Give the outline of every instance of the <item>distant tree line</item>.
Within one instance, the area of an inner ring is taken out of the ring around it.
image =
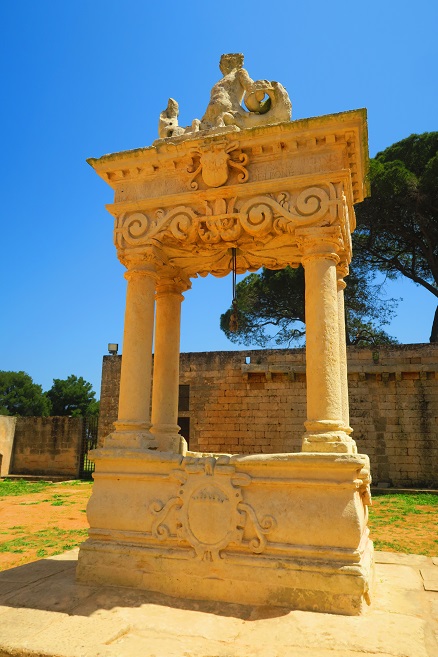
[[[44,393],[41,385],[33,382],[31,376],[24,372],[0,371],[0,415],[19,416],[87,416],[99,414],[99,401],[97,401],[91,384],[83,379],[72,374],[65,379],[54,379],[52,387]]]

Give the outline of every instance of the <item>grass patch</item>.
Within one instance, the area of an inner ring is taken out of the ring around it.
[[[79,481],[72,486],[72,482],[65,482],[62,486],[57,482],[18,480],[3,480],[0,492],[0,508],[5,510],[6,514],[0,521],[0,571],[64,552],[77,547],[87,537],[88,531],[85,515],[85,508],[92,490],[93,481]]]
[[[438,552],[436,536],[438,535],[438,495],[425,493],[413,494],[395,494],[375,495],[373,499],[373,505],[369,510],[369,525],[371,537],[377,550],[419,554],[427,556],[436,556]]]
[[[64,498],[67,498],[71,496],[68,494],[55,494],[50,498],[43,499],[42,502],[49,503],[53,506],[66,506],[74,503],[70,501],[68,501]]]
[[[78,546],[86,537],[88,529],[67,530],[54,527],[42,530],[30,536],[18,537],[8,541],[0,542],[0,553],[22,553],[29,550],[36,550],[36,557],[40,557],[55,555]]]
[[[382,551],[405,552],[402,545],[396,542],[384,541],[378,539],[374,539],[374,546],[376,550]]]
[[[411,508],[420,505],[424,505],[434,507],[438,507],[438,495],[431,493],[417,493],[413,494],[399,493],[382,494],[375,491],[374,490],[373,497],[374,502],[378,501],[380,506],[392,505],[400,509],[403,508]]]
[[[52,482],[44,481],[32,482],[20,479],[16,480],[5,479],[0,481],[0,497],[26,495],[34,493],[39,493],[51,486],[53,486]]]

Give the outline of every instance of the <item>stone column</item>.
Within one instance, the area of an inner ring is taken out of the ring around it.
[[[344,279],[348,274],[349,270],[346,262],[341,262],[337,268],[337,286],[338,308],[339,341],[340,363],[341,388],[342,400],[342,417],[344,425],[344,430],[349,436],[353,431],[349,424],[349,404],[348,381],[347,359],[346,340],[345,316],[344,297],[344,290],[346,286]]]
[[[307,420],[305,424],[306,432],[303,438],[302,452],[333,452],[356,453],[355,444],[346,432],[343,414],[340,355],[339,320],[336,265],[340,262],[337,253],[339,242],[338,229],[326,228],[313,228],[298,230],[303,256],[302,261],[305,271],[306,357],[307,403]]]
[[[152,349],[156,276],[154,264],[141,262],[130,265],[125,275],[128,281],[126,303],[119,400],[118,419],[114,424],[116,431],[105,439],[105,447],[112,447],[138,449],[156,449],[155,439],[150,432],[150,416]]]
[[[154,352],[154,367],[152,401],[152,431],[159,450],[178,453],[184,452],[183,439],[179,432],[180,428],[177,423],[178,415],[180,342],[181,304],[184,298],[182,292],[190,288],[190,281],[177,275],[170,277],[162,277],[158,282],[156,292],[156,318]]]

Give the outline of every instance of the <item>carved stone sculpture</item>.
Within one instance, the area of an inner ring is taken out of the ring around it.
[[[158,133],[161,138],[176,137],[184,134],[202,131],[216,131],[233,125],[235,130],[267,124],[273,124],[291,120],[291,104],[288,94],[279,82],[264,80],[253,81],[243,66],[243,54],[223,54],[219,66],[223,76],[212,88],[209,104],[201,121],[195,119],[189,127],[183,128],[178,125],[179,106],[175,100],[170,97],[167,108],[160,114]],[[242,107],[242,100],[249,111]]]

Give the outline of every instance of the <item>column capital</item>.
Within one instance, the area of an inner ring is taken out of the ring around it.
[[[307,261],[319,258],[332,259],[337,265],[340,260],[338,253],[342,250],[342,241],[341,232],[338,227],[311,227],[296,230],[297,242],[302,255],[302,264],[305,265]]]
[[[156,288],[156,299],[163,295],[170,295],[172,294],[180,296],[186,291],[191,288],[191,281],[184,271],[174,268],[164,267],[158,273]]]
[[[118,257],[120,261],[128,270],[125,274],[125,278],[129,280],[133,277],[138,276],[151,276],[156,278],[158,271],[167,264],[167,259],[163,252],[158,248],[154,246],[150,247],[141,251],[133,249],[118,250]]]
[[[157,276],[157,270],[152,266],[143,266],[145,267],[139,266],[141,267],[136,267],[130,268],[125,272],[124,277],[128,281],[142,277],[150,277],[156,280]]]

